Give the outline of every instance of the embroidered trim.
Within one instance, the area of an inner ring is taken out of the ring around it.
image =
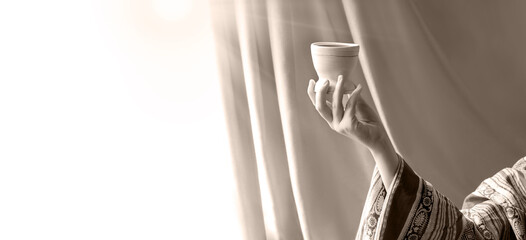
[[[521,210],[514,206],[505,196],[498,192],[488,184],[483,182],[477,190],[479,194],[487,198],[500,205],[504,210],[504,212],[516,236],[520,239],[524,239],[525,235],[525,228],[523,224],[523,220],[520,214]],[[482,216],[477,215],[473,216],[478,228],[482,230],[483,235],[485,239],[495,239],[482,221]]]
[[[474,226],[473,222],[469,221],[462,220],[465,221],[463,229],[464,229],[463,233],[461,235],[460,239],[463,240],[472,240],[476,239],[475,237]]]
[[[382,187],[380,192],[377,196],[372,205],[372,208],[369,213],[366,219],[366,221],[364,225],[364,230],[365,234],[369,239],[373,239],[378,224],[378,220],[380,215],[382,211],[383,204],[387,193],[384,187]]]
[[[421,239],[428,225],[431,214],[434,201],[433,193],[433,189],[431,185],[427,182],[423,181],[424,186],[423,186],[420,200],[419,201],[418,207],[413,216],[412,221],[410,226],[407,230],[404,239],[411,240],[416,240]]]

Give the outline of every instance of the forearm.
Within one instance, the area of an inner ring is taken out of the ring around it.
[[[375,161],[383,182],[386,189],[389,189],[390,185],[393,180],[399,163],[399,159],[397,154],[391,141],[390,141],[388,137],[385,140],[381,141],[377,144],[375,146],[371,146],[369,149],[372,154]]]

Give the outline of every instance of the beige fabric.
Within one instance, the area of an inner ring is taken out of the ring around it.
[[[355,42],[361,44],[360,61],[354,81],[369,86],[376,106],[385,122],[399,151],[414,169],[457,205],[484,179],[526,154],[526,60],[526,48],[522,45],[526,40],[526,3],[518,1],[405,1],[351,0],[337,1],[305,0],[301,1],[279,0],[212,0],[212,10],[224,100],[239,194],[241,219],[245,239],[349,239],[355,235],[374,164],[367,150],[331,130],[311,105],[306,92],[308,78],[317,78],[310,57],[309,43],[319,41]],[[368,91],[364,91],[366,101],[373,103]]]

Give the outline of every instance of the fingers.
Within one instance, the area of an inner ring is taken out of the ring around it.
[[[351,93],[357,88],[356,84],[353,82],[349,81],[348,83],[352,84],[352,90],[348,90],[344,91],[344,94],[342,99],[343,111],[345,112],[347,108],[347,104],[350,98]]]
[[[360,83],[356,88],[351,94],[349,100],[346,105],[346,109],[344,114],[347,115],[344,117],[348,117],[350,118],[352,123],[354,124],[356,121],[357,120],[356,115],[356,110],[357,110],[356,106],[359,99],[360,91],[361,93],[362,87]]]
[[[312,79],[310,79],[308,86],[307,92],[310,99],[313,105],[315,105],[315,91],[314,93],[315,81]]]
[[[332,110],[332,103],[330,101],[326,100],[326,104],[330,110],[331,108]]]
[[[315,96],[315,106],[321,116],[328,122],[332,122],[332,116],[331,109],[327,106],[325,96],[326,98],[326,93],[328,89],[329,85],[329,81],[327,79],[326,81],[322,86]]]
[[[342,100],[342,104],[344,107],[343,112],[344,110],[344,113],[347,108],[347,103],[350,97],[350,93],[344,93]]]
[[[343,92],[343,76],[339,74],[338,78],[334,93],[333,92],[332,110],[333,116],[333,120],[340,122],[343,116],[343,108],[342,104]]]

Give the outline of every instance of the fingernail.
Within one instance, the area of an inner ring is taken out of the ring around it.
[[[341,75],[339,75],[338,78],[338,82],[341,82],[343,80],[343,76]]]

